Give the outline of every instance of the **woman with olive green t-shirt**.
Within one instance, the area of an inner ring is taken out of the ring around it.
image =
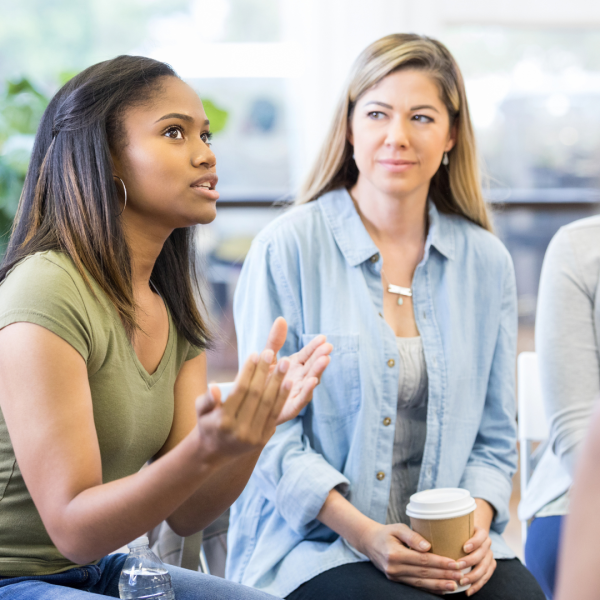
[[[0,327],[21,322],[33,323],[50,331],[72,346],[84,361],[88,374],[94,422],[102,466],[102,482],[106,483],[131,475],[140,470],[147,460],[158,453],[167,440],[173,422],[175,381],[184,362],[200,355],[201,349],[193,346],[176,330],[169,313],[169,336],[164,354],[156,371],[150,375],[137,357],[114,308],[94,281],[87,285],[67,256],[51,250],[28,257],[11,272],[0,286]],[[45,575],[72,568],[76,565],[60,553],[50,539],[21,474],[6,429],[6,423],[0,413],[0,574],[4,576]]]
[[[290,358],[274,359],[286,336],[286,321],[276,320],[266,349],[243,364],[227,402],[223,403],[217,387],[207,392],[205,351],[209,335],[197,305],[198,291],[194,281],[193,225],[211,222],[216,215],[216,159],[210,148],[208,121],[199,97],[166,64],[142,57],[122,56],[88,68],[68,82],[51,101],[42,118],[10,242],[0,270],[0,598],[82,600],[96,596],[118,596],[117,586],[125,554],[109,554],[166,519],[178,535],[189,535],[205,527],[236,500],[277,423],[292,419],[308,403],[332,349],[321,337]],[[177,600],[212,598],[266,599],[271,596],[218,578],[169,567]]]

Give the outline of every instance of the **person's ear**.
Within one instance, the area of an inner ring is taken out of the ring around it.
[[[444,150],[445,152],[449,152],[456,144],[458,133],[458,122],[456,119],[450,130],[450,133],[448,141]]]
[[[346,138],[350,145],[354,146],[353,136],[352,125],[351,117],[349,117],[347,123],[347,127]]]

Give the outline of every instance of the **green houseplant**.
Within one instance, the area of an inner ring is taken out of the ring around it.
[[[0,255],[4,253],[17,207],[27,169],[35,134],[42,114],[48,103],[48,98],[25,77],[15,81],[8,81],[0,94]]]

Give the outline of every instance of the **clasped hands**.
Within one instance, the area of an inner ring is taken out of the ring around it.
[[[456,590],[457,586],[472,585],[464,594],[471,596],[482,588],[494,572],[496,564],[491,548],[491,542],[488,530],[484,527],[475,526],[474,536],[465,543],[464,550],[468,555],[456,561],[429,553],[430,545],[425,539],[404,524],[383,525],[373,522],[362,534],[358,550],[367,556],[390,580],[400,582],[439,595]],[[465,575],[460,572],[468,567],[472,567],[471,571]]]
[[[222,401],[220,390],[217,386],[211,386],[208,392],[198,398],[196,404],[198,441],[205,459],[220,461],[254,451],[260,451],[275,432],[276,426],[296,417],[312,398],[312,394],[330,360],[329,355],[334,347],[326,341],[325,336],[318,336],[297,353],[277,361],[276,356],[287,338],[287,322],[280,316],[273,325],[265,348],[260,355],[252,354],[239,371],[234,387],[226,402]]]

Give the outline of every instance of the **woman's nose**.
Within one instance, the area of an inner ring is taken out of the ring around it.
[[[214,168],[216,165],[216,157],[209,145],[199,139],[193,150],[192,163],[195,167],[205,166],[207,168]]]
[[[390,123],[386,138],[386,144],[396,147],[407,147],[410,145],[408,128],[406,122],[402,119],[393,119]]]

